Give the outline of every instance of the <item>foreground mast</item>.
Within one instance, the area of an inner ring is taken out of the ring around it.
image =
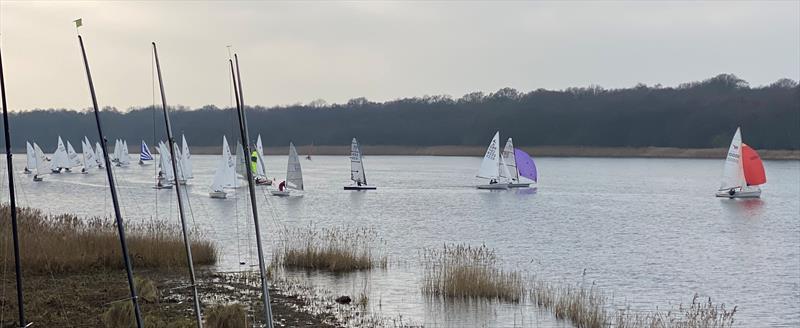
[[[128,254],[129,254],[125,236],[125,230],[116,189],[115,182],[112,170],[112,164],[108,156],[107,143],[103,133],[95,91],[85,50],[81,36],[79,34],[78,37],[86,72],[93,105],[97,129],[103,153],[103,159],[107,175],[111,195],[115,213],[116,225],[118,229],[123,258],[127,276],[130,291],[131,299],[133,305],[137,328],[142,328],[143,324],[140,307],[134,284],[132,265]],[[80,26],[80,20],[75,22]]]
[[[12,162],[11,143],[10,139],[9,122],[7,110],[6,93],[2,63],[2,57],[0,54],[0,93],[2,100],[2,110],[4,123],[5,143],[5,147],[7,164],[10,202],[10,213],[12,224],[12,230],[15,264],[18,311],[18,323],[19,327],[26,327],[27,325],[24,316],[24,310],[20,256],[18,230],[17,211],[14,182],[14,174]]]
[[[268,328],[273,328],[271,307],[263,253],[258,216],[253,173],[249,166],[245,168],[246,173],[254,223],[259,264],[260,277],[262,285],[262,298],[264,305],[265,318]],[[238,66],[238,55],[234,54],[236,61],[236,71],[234,74],[234,69],[233,62],[229,59],[236,97],[236,102],[239,125],[244,154],[250,154],[249,134],[244,113],[244,103],[242,93],[241,78]]]
[[[190,281],[193,294],[197,325],[200,328],[202,328],[202,322],[200,304],[196,281],[190,244],[187,232],[180,183],[175,182],[175,188],[177,196],[179,213],[181,224],[190,277]],[[167,137],[170,153],[172,168],[176,174],[177,179],[178,166],[175,154],[175,142],[173,137],[166,99],[165,95],[163,82],[157,50],[155,42],[152,43],[158,77],[164,117],[165,121]]]

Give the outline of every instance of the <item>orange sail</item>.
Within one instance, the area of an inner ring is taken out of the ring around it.
[[[766,183],[766,176],[762,161],[758,153],[746,144],[742,144],[742,165],[745,178],[747,185],[751,186],[760,185]]]

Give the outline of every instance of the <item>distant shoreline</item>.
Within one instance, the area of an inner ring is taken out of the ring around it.
[[[722,148],[707,148],[699,149],[659,147],[591,147],[569,146],[539,146],[535,147],[520,147],[535,157],[605,157],[628,158],[712,158],[721,159],[725,157],[726,149]],[[362,152],[366,155],[395,155],[418,156],[483,156],[486,150],[485,146],[400,146],[378,145],[362,145]],[[298,153],[304,156],[308,154],[315,155],[336,155],[347,156],[350,151],[350,145],[343,145],[339,146],[297,146]],[[759,155],[766,160],[800,160],[800,150],[758,150]],[[190,148],[193,154],[208,154],[212,155],[221,153],[221,147],[198,147],[194,146]],[[266,147],[264,152],[268,155],[286,155],[289,147]],[[132,149],[131,154],[135,154]]]

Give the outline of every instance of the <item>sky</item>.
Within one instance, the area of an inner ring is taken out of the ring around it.
[[[447,94],[456,98],[473,91],[491,92],[507,86],[523,91],[597,85],[609,88],[630,87],[639,83],[675,86],[684,82],[703,80],[721,73],[732,73],[756,86],[769,84],[783,77],[800,80],[800,1],[755,2],[743,1],[651,1],[647,2],[597,1],[544,2],[540,1],[292,1],[173,1],[41,2],[0,0],[0,38],[10,110],[61,108],[81,109],[92,106],[73,20],[83,18],[80,32],[85,42],[100,105],[121,108],[152,105],[155,101],[151,42],[157,41],[168,104],[198,107],[210,104],[222,107],[231,105],[228,46],[240,56],[245,101],[249,105],[278,106],[322,100],[337,104],[359,96],[378,101],[417,96]]]

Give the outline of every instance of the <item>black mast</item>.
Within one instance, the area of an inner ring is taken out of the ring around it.
[[[260,230],[258,216],[255,190],[253,174],[250,165],[246,165],[249,194],[250,198],[253,216],[259,263],[260,278],[262,285],[262,299],[264,303],[265,321],[266,319],[268,328],[273,328],[272,314],[268,286],[264,261]],[[242,141],[242,145],[245,156],[249,156],[250,152],[248,130],[244,113],[244,103],[242,93],[241,78],[238,66],[238,55],[234,54],[236,61],[236,73],[234,73],[233,62],[229,59],[230,66],[236,92],[236,102],[239,125]]]
[[[134,284],[132,265],[129,258],[129,254],[125,236],[124,224],[121,213],[112,170],[112,166],[108,156],[106,141],[102,129],[98,105],[89,66],[82,38],[79,34],[78,37],[85,67],[94,110],[95,118],[101,146],[103,151],[103,156],[113,204],[115,212],[116,225],[117,225],[125,268],[135,315],[137,327],[143,328],[143,323],[139,303]]]
[[[4,124],[5,142],[5,147],[7,163],[10,203],[10,212],[12,224],[12,232],[15,261],[16,281],[17,294],[19,327],[26,327],[26,323],[24,317],[24,310],[22,282],[19,243],[16,200],[15,196],[14,177],[12,162],[11,144],[10,137],[9,122],[7,110],[6,93],[2,63],[2,58],[0,54],[0,92],[2,100],[2,108]]]
[[[158,77],[161,97],[166,128],[167,137],[169,145],[172,167],[175,173],[175,188],[177,195],[178,205],[185,248],[190,276],[190,281],[192,289],[196,314],[196,319],[198,328],[202,328],[202,322],[200,304],[196,282],[195,273],[194,269],[190,244],[187,232],[180,183],[178,180],[178,167],[175,155],[175,143],[172,131],[164,89],[162,76],[160,68],[160,64],[157,52],[156,43],[152,42],[153,49]]]

